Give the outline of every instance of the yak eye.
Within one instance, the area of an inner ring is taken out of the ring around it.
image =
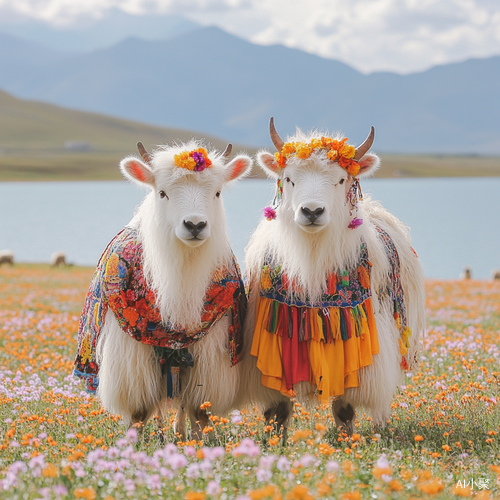
[[[164,191],[162,190],[159,192],[160,198],[165,198],[165,196],[168,200],[168,197]]]
[[[345,181],[345,178],[343,178],[338,182],[342,185]]]
[[[292,184],[293,187],[294,185],[294,181],[293,183],[289,177],[287,177],[284,179],[288,182]]]
[[[216,197],[219,198],[221,194],[221,191],[219,191],[216,193]]]

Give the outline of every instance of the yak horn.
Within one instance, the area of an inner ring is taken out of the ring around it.
[[[374,127],[372,126],[369,134],[365,141],[359,146],[356,149],[354,157],[354,160],[358,160],[362,158],[365,154],[371,147],[373,143],[375,134]]]
[[[284,142],[279,135],[276,130],[274,124],[274,119],[275,118],[271,117],[269,127],[270,131],[270,135],[273,143],[280,154],[284,145]]]
[[[223,157],[228,158],[230,155],[232,151],[232,145],[233,144],[229,143],[226,148],[223,154]]]
[[[138,142],[137,145],[138,150],[143,160],[146,164],[151,165],[151,156],[145,148],[142,142]]]

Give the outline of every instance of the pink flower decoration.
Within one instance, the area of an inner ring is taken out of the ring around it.
[[[274,209],[268,206],[269,207],[264,208],[263,213],[265,218],[269,221],[276,219],[276,213]]]
[[[363,224],[363,220],[359,218],[355,217],[350,223],[348,226],[349,229],[355,229],[362,225]]]

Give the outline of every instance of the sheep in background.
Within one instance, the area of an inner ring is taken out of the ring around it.
[[[65,267],[69,265],[66,261],[66,254],[61,251],[57,251],[59,252],[54,252],[51,257],[51,266],[54,267],[64,266]]]
[[[8,264],[11,266],[15,265],[14,264],[14,252],[10,250],[4,250],[0,251],[0,266],[4,264]]]

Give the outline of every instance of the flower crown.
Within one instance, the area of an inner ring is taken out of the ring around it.
[[[312,139],[309,143],[301,142],[294,142],[284,143],[281,152],[275,153],[275,160],[280,168],[285,168],[288,159],[293,155],[301,159],[308,159],[314,151],[327,151],[327,158],[331,161],[337,162],[339,166],[345,169],[351,176],[356,177],[360,170],[360,165],[354,158],[356,151],[354,146],[347,144],[348,139],[346,138],[339,140],[326,137]]]
[[[174,156],[174,162],[176,166],[190,170],[199,172],[211,167],[212,163],[208,156],[207,150],[203,148],[199,148],[192,151],[184,151]]]

